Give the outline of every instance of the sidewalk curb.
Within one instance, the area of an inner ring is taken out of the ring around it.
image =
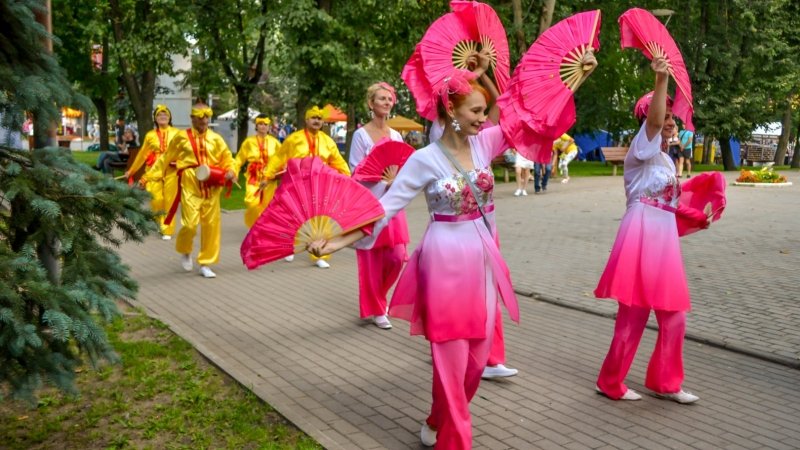
[[[726,342],[722,340],[708,337],[698,333],[687,332],[685,338],[691,341],[730,351],[796,369],[800,369],[800,359],[793,359],[749,348],[736,344]],[[602,311],[586,306],[578,305],[542,294],[532,291],[526,291],[515,289],[516,294],[523,296],[539,301],[603,317],[614,319],[616,314]],[[647,328],[656,331],[659,327],[648,324]]]

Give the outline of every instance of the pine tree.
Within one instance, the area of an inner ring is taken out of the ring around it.
[[[44,148],[28,152],[2,143],[0,147],[0,398],[6,395],[33,400],[37,389],[48,383],[68,392],[74,392],[75,369],[86,359],[93,365],[103,360],[115,361],[116,357],[101,326],[117,315],[116,299],[134,298],[137,286],[113,248],[128,240],[140,241],[155,228],[152,215],[141,207],[147,194],[105,177],[75,161],[66,149]],[[7,0],[0,3],[0,115],[6,129],[18,129],[26,112],[32,113],[40,125],[58,117],[60,105],[75,99],[70,86],[57,62],[43,47],[44,28],[36,22],[34,13],[44,2],[34,0]]]

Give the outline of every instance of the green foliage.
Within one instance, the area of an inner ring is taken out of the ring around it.
[[[76,162],[64,150],[48,148],[27,152],[0,145],[0,396],[8,393],[30,400],[45,381],[65,391],[74,391],[74,370],[85,356],[93,363],[100,359],[114,360],[115,356],[99,323],[113,318],[116,313],[115,300],[133,297],[137,286],[112,248],[126,240],[140,240],[155,228],[152,215],[141,208],[147,194],[134,191]],[[42,46],[44,31],[35,21],[33,12],[41,3],[32,1],[0,2],[0,31],[3,35],[0,48],[0,111],[10,127],[21,121],[25,110],[37,119],[37,133],[44,132],[59,116],[59,105],[69,102],[73,94],[61,68]]]
[[[93,364],[99,359],[115,360],[115,356],[98,322],[111,320],[117,313],[115,301],[135,296],[136,284],[117,255],[108,245],[117,246],[125,240],[140,240],[155,227],[150,214],[141,208],[147,194],[110,179],[74,161],[69,154],[59,149],[40,149],[28,154],[2,147],[0,151],[0,203],[10,206],[0,221],[0,383],[8,385],[14,396],[30,399],[45,380],[66,391],[73,391],[74,370],[85,354]],[[60,278],[54,283],[52,271],[43,264],[41,258],[44,246],[50,247],[58,259]]]

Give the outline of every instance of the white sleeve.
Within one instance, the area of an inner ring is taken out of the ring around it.
[[[648,141],[646,130],[646,122],[641,126],[639,131],[632,141],[629,151],[637,159],[641,161],[645,161],[650,159],[657,155],[661,152],[661,146],[662,138],[659,132],[652,140]]]
[[[352,172],[358,164],[366,157],[369,146],[363,136],[366,132],[361,128],[355,132],[352,140],[349,155],[349,164]]]
[[[370,249],[380,233],[394,216],[408,205],[422,190],[426,185],[435,179],[435,175],[431,169],[430,165],[425,163],[425,155],[422,151],[413,153],[398,174],[388,191],[380,198],[380,202],[384,209],[386,215],[374,225],[372,235],[355,242],[355,247],[361,249]]]

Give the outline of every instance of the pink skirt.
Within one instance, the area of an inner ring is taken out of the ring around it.
[[[622,220],[609,260],[594,292],[596,297],[614,299],[629,306],[669,311],[690,311],[690,298],[682,258],[676,222],[674,213],[641,203],[637,203],[628,208]]]

